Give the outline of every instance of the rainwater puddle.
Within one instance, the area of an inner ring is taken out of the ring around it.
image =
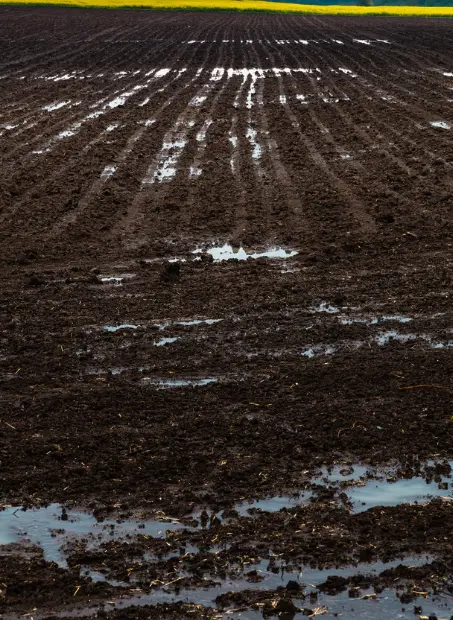
[[[357,77],[357,74],[356,74],[351,70],[347,68],[341,67],[339,67],[338,70],[343,73],[352,77]]]
[[[378,334],[367,339],[359,340],[345,340],[341,341],[337,344],[325,343],[318,343],[310,346],[301,351],[301,355],[310,359],[316,357],[331,355],[357,350],[367,346],[370,348],[373,344],[382,347],[387,346],[392,342],[404,343],[421,341],[424,342],[426,347],[432,349],[446,349],[453,348],[453,341],[443,341],[435,340],[432,335],[424,333],[400,333],[395,330],[389,330]]]
[[[347,465],[336,465],[330,468],[323,467],[318,475],[317,474],[312,482],[317,482],[316,478],[320,477],[324,481],[328,483],[359,481],[360,479],[365,478],[368,472],[373,469],[367,466],[354,464],[353,466]]]
[[[235,505],[234,508],[241,516],[249,516],[249,510],[254,509],[261,510],[265,512],[277,512],[284,508],[293,508],[303,504],[307,504],[312,495],[310,492],[304,492],[297,496],[276,496],[271,498],[251,501],[241,502]]]
[[[174,326],[185,326],[183,327],[189,326],[208,325],[212,325],[222,321],[224,319],[191,319],[193,320],[171,321],[163,323],[157,323],[153,326],[159,328],[159,330],[163,330],[169,327]]]
[[[451,128],[451,124],[449,122],[443,121],[433,121],[429,123],[432,127],[439,128],[443,129],[448,130]]]
[[[216,262],[235,259],[238,260],[256,259],[260,258],[279,259],[291,258],[299,253],[296,251],[287,251],[282,248],[275,248],[259,253],[255,252],[255,253],[248,254],[242,246],[235,249],[230,244],[226,244],[220,247],[213,247],[206,249],[208,250],[197,249],[192,252],[193,254],[206,253],[211,255]]]
[[[0,545],[26,540],[41,547],[46,561],[53,561],[62,566],[66,566],[66,561],[60,549],[64,541],[62,537],[81,537],[94,536],[98,542],[106,540],[119,539],[129,535],[147,534],[157,538],[165,538],[167,530],[176,530],[185,527],[178,522],[171,521],[167,522],[155,520],[129,520],[119,523],[114,520],[97,521],[93,515],[79,511],[69,510],[64,514],[60,504],[52,504],[47,507],[35,509],[24,510],[14,507],[8,507],[0,512]]]
[[[432,498],[449,498],[452,494],[451,482],[445,479],[441,485],[448,485],[447,489],[443,488],[439,488],[439,484],[433,481],[430,482],[421,477],[416,477],[409,479],[402,479],[395,482],[373,480],[362,486],[349,487],[346,492],[353,506],[353,513],[359,513],[377,506],[396,506],[405,503],[417,503],[421,504],[429,502]]]
[[[214,377],[205,377],[207,378],[195,379],[161,379],[157,380],[148,378],[143,379],[148,384],[154,385],[158,387],[165,388],[191,387],[204,386],[212,383],[216,383],[218,379]]]
[[[319,344],[321,345],[315,345],[306,349],[302,352],[302,356],[309,358],[309,359],[320,356],[325,356],[334,354],[338,349],[333,345],[325,345]]]
[[[198,588],[173,592],[163,589],[159,589],[147,594],[115,599],[103,604],[103,612],[123,609],[134,605],[141,606],[177,602],[190,603],[207,607],[216,607],[216,598],[225,593],[249,590],[262,591],[286,586],[289,581],[296,581],[308,594],[332,576],[347,578],[357,575],[375,575],[387,569],[395,568],[400,565],[411,566],[420,566],[431,562],[432,558],[428,556],[410,556],[405,558],[386,563],[378,562],[371,564],[361,563],[355,566],[322,570],[305,568],[301,571],[285,571],[284,567],[272,566],[268,560],[243,566],[246,572],[255,571],[261,580],[257,582],[252,582],[243,577],[236,579],[226,579],[214,587]],[[329,618],[340,617],[350,619],[359,618],[368,620],[399,619],[413,620],[414,616],[413,605],[422,605],[424,613],[437,613],[441,619],[447,617],[446,608],[453,609],[451,599],[444,597],[435,599],[431,598],[419,598],[406,607],[405,613],[400,601],[392,590],[388,589],[376,596],[374,589],[363,589],[358,591],[356,597],[351,598],[346,590],[332,596],[318,592],[314,600],[293,598],[293,602],[301,611],[286,617],[293,619],[307,618],[306,609],[315,608],[319,610],[315,615],[320,614]],[[223,613],[227,618],[262,619],[262,613],[249,610],[238,613],[233,613],[225,609]],[[86,607],[72,612],[65,610],[64,617],[92,615],[96,607]]]
[[[349,317],[340,319],[340,323],[344,325],[361,324],[371,325],[375,325],[383,322],[394,321],[401,323],[407,323],[413,320],[411,317],[400,315],[381,315],[383,316],[366,317],[362,316],[358,317]]]
[[[103,170],[100,176],[100,180],[104,181],[108,180],[111,176],[113,176],[116,171],[116,167],[111,165],[107,165]]]
[[[373,339],[380,346],[386,346],[389,342],[393,340],[404,343],[419,338],[426,339],[426,335],[422,334],[417,335],[412,333],[402,334],[394,330],[390,330],[380,334]]]
[[[105,325],[104,327],[104,331],[111,332],[116,332],[120,330],[127,329],[134,329],[132,330],[138,329],[138,325],[123,323],[125,324],[113,325]]]
[[[165,337],[163,338],[157,342],[154,343],[154,346],[160,347],[169,344],[171,344],[181,339],[178,337]]]
[[[330,313],[328,314],[337,313],[341,310],[337,307],[332,305],[327,302],[321,302],[318,306],[314,306],[309,309],[313,312],[322,313]]]
[[[116,275],[112,276],[108,275],[103,275],[99,276],[99,280],[104,284],[110,284],[118,286],[122,285],[123,281],[126,279],[131,279],[135,277],[135,274],[119,274],[121,275]]]
[[[70,104],[72,100],[67,100],[69,101],[66,101],[50,104],[42,107],[43,110],[48,111],[48,112],[57,110],[62,108]]]
[[[258,141],[258,135],[257,130],[249,126],[246,133],[246,138],[247,138],[252,148],[252,157],[255,162],[259,161],[262,155],[262,150],[263,150],[261,145]]]
[[[448,501],[453,500],[453,485],[451,476],[447,475],[442,476],[435,481],[430,478],[426,478],[421,475],[410,478],[404,478],[394,481],[396,467],[379,468],[358,464],[352,465],[337,465],[328,468],[324,467],[312,478],[311,483],[318,485],[326,484],[342,493],[346,494],[352,505],[352,513],[358,513],[377,506],[395,506],[407,503],[426,503],[435,498],[442,498]],[[302,491],[299,495],[285,496],[277,496],[270,498],[247,502],[241,502],[235,505],[233,509],[243,516],[248,516],[248,509],[259,509],[265,512],[277,512],[283,509],[289,509],[308,504],[314,496],[313,491]],[[453,472],[453,460],[449,464]],[[352,483],[345,486],[341,483]],[[221,514],[216,515],[220,518]]]
[[[188,326],[199,325],[203,324],[212,325],[221,321],[223,320],[221,319],[194,319],[196,320],[182,321],[178,321],[173,324],[175,325]]]
[[[377,575],[386,570],[398,567],[402,564],[413,567],[423,565],[432,562],[434,558],[428,555],[420,556],[408,556],[388,562],[383,562],[379,561],[371,563],[362,562],[352,565],[324,569],[320,568],[303,567],[301,571],[286,570],[284,565],[271,566],[268,559],[263,560],[257,564],[248,565],[247,570],[256,570],[258,574],[265,578],[260,582],[263,588],[265,584],[270,589],[278,588],[287,583],[289,579],[297,581],[302,585],[318,586],[323,583],[331,576],[336,576],[347,578],[357,575]]]

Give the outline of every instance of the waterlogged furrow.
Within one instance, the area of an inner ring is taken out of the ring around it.
[[[160,151],[155,160],[148,169],[145,174],[142,181],[142,188],[155,183],[159,183],[169,181],[175,177],[179,160],[187,144],[191,132],[196,122],[201,105],[205,102],[223,76],[226,71],[222,68],[216,68],[212,70],[210,79],[197,93],[190,101],[186,110],[177,119],[174,126],[165,134]],[[208,125],[205,129],[205,131],[201,130],[197,135],[197,141],[204,142]],[[194,176],[198,176],[197,172]]]
[[[189,178],[196,178],[200,176],[202,172],[201,163],[206,149],[207,143],[207,133],[210,127],[214,121],[209,118],[204,122],[202,127],[196,135],[196,140],[199,146],[197,152],[194,162],[190,168],[189,173]]]
[[[86,194],[80,200],[76,208],[63,217],[52,229],[49,235],[51,237],[61,234],[64,230],[78,219],[89,205],[100,193],[103,187],[111,177],[115,174],[116,170],[126,162],[127,158],[132,151],[137,142],[141,139],[146,130],[155,122],[152,118],[143,122],[140,128],[133,133],[122,150],[118,155],[114,162],[105,166],[97,180],[92,185]]]
[[[83,126],[90,121],[97,119],[118,107],[123,107],[129,99],[137,94],[141,91],[148,88],[152,81],[167,74],[158,72],[143,83],[135,86],[131,89],[120,93],[115,97],[104,104],[99,108],[90,113],[80,120],[76,122],[67,129],[59,133],[53,138],[41,149],[34,151],[37,154],[46,153],[50,151],[62,140],[73,136],[78,133]]]
[[[196,135],[196,140],[198,144],[197,151],[193,163],[190,167],[189,172],[189,178],[193,179],[199,177],[202,172],[202,163],[207,147],[207,134],[209,129],[214,122],[215,114],[215,110],[219,99],[227,87],[232,76],[230,72],[226,72],[226,79],[224,79],[221,88],[219,88],[211,103],[208,113],[208,118],[204,121],[202,126]],[[203,94],[194,98],[193,105],[203,105],[208,98],[208,95]],[[220,81],[225,75],[225,71],[217,71],[211,75],[215,78],[214,81]]]

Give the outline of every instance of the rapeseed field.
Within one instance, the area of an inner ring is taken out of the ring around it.
[[[299,13],[329,15],[378,15],[444,17],[453,17],[453,7],[390,6],[361,6],[339,5],[318,5],[272,2],[264,0],[31,0],[0,0],[0,4],[9,5],[51,5],[72,7],[99,8],[139,8],[183,10],[212,10],[235,11],[250,11],[288,13]]]

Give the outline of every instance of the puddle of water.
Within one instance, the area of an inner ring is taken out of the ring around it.
[[[343,465],[336,465],[329,470],[325,467],[313,477],[312,484],[328,484],[335,485],[338,490],[345,493],[352,504],[352,513],[359,513],[377,506],[395,506],[406,503],[427,503],[433,498],[444,498],[447,502],[453,493],[453,485],[449,476],[442,476],[439,489],[439,483],[417,476],[407,479],[400,479],[395,482],[388,480],[379,480],[367,478],[367,472],[371,475],[388,475],[387,473],[364,465],[356,465],[351,466]],[[289,509],[308,503],[313,496],[312,491],[305,491],[297,496],[281,496],[250,502],[242,502],[233,507],[243,516],[247,516],[249,508],[258,508],[266,512],[275,512],[285,508]],[[342,482],[357,482],[357,485],[340,486]],[[453,468],[453,462],[449,462],[451,468]]]
[[[315,476],[314,483],[317,477],[321,477],[323,481],[330,483],[357,481],[366,477],[367,472],[373,469],[363,465],[354,464],[353,466],[345,465],[335,465],[329,469],[326,467],[321,468],[320,474]]]
[[[122,274],[113,276],[107,275],[103,275],[99,276],[99,280],[104,284],[106,284],[121,285],[124,279],[131,279],[135,277],[135,274],[124,273],[126,274]]]
[[[296,99],[302,104],[308,104],[307,98],[305,95],[301,94],[296,94]]]
[[[175,321],[171,321],[164,323],[157,323],[153,326],[159,328],[159,330],[163,330],[169,327],[174,326],[195,326],[204,324],[207,325],[212,325],[222,321],[224,319],[195,319],[191,320]]]
[[[357,74],[356,74],[351,70],[343,67],[339,67],[338,70],[343,73],[352,77],[357,77]]]
[[[302,352],[302,356],[306,357],[310,359],[316,356],[331,355],[337,351],[337,347],[333,345],[325,345],[319,344],[321,345],[315,345],[306,349]]]
[[[126,324],[112,325],[105,325],[104,327],[104,331],[111,332],[116,332],[120,330],[127,329],[138,329],[139,325],[130,324],[124,323]]]
[[[434,121],[430,122],[430,125],[436,128],[439,128],[448,130],[451,128],[451,124],[449,122],[443,121]]]
[[[337,313],[341,310],[337,307],[332,305],[327,302],[321,302],[318,306],[314,306],[309,309],[313,312],[322,313],[330,313],[328,314]]]
[[[77,126],[78,127],[74,127],[74,129],[70,130],[65,130],[61,132],[56,136],[56,140],[73,136],[77,131],[79,127]],[[39,151],[35,151],[33,152],[37,152]]]
[[[383,562],[379,561],[371,563],[360,562],[355,565],[350,565],[342,567],[326,568],[327,569],[319,568],[304,567],[299,571],[293,571],[285,570],[284,565],[273,567],[279,569],[277,573],[272,570],[268,559],[263,560],[256,564],[248,565],[247,570],[256,570],[264,579],[260,582],[262,587],[266,586],[270,589],[274,589],[286,584],[289,579],[297,581],[302,585],[318,586],[323,583],[331,576],[336,576],[347,578],[357,575],[377,575],[386,570],[398,567],[402,564],[409,566],[420,566],[432,562],[434,558],[428,555],[420,556],[407,556],[403,559],[401,558],[388,562]]]
[[[395,321],[401,323],[407,323],[413,320],[411,317],[400,315],[381,315],[383,316],[369,317],[349,317],[340,319],[340,323],[344,325],[360,324],[373,325],[378,324],[382,322]]]
[[[70,510],[64,513],[60,504],[52,504],[47,507],[23,511],[20,507],[8,507],[0,512],[0,545],[8,544],[22,540],[28,540],[42,548],[46,561],[53,561],[62,566],[66,566],[66,562],[60,550],[60,546],[63,542],[62,536],[86,537],[93,534],[99,541],[123,538],[128,535],[147,534],[157,538],[165,538],[167,530],[177,530],[185,526],[173,521],[165,522],[154,520],[128,520],[118,524],[115,520],[107,520],[100,522],[91,514]]]
[[[177,165],[182,154],[188,142],[188,136],[191,129],[195,125],[195,120],[187,120],[186,115],[182,114],[176,121],[174,128],[165,134],[161,148],[156,160],[148,169],[142,181],[143,186],[170,180],[177,175]]]
[[[258,509],[267,512],[277,512],[284,508],[293,508],[308,503],[312,493],[304,492],[297,496],[276,496],[271,498],[265,499],[242,502],[235,505],[234,508],[241,516],[249,516],[249,509]]]
[[[116,167],[111,165],[107,165],[103,170],[100,176],[100,180],[104,181],[108,180],[116,171]]]
[[[176,325],[187,326],[199,325],[203,324],[212,325],[222,321],[222,319],[194,319],[196,320],[181,321],[177,321],[172,324]],[[165,325],[169,325],[171,324],[167,324]]]
[[[157,342],[154,343],[154,346],[160,347],[163,346],[167,344],[171,344],[181,339],[178,337],[166,337],[162,338]]]
[[[224,246],[218,247],[212,247],[204,251],[201,249],[196,249],[191,253],[196,254],[205,252],[211,255],[218,262],[232,259],[241,260],[264,258],[277,259],[282,259],[291,258],[299,253],[296,251],[287,251],[281,248],[275,248],[259,253],[248,254],[242,246],[235,251],[231,245],[225,244]]]
[[[189,104],[189,105],[197,107],[201,106],[207,99],[207,96],[203,95],[201,96],[195,96],[191,101]]]
[[[450,497],[452,493],[451,483],[448,483],[448,489],[439,489],[439,485],[434,482],[428,482],[423,478],[419,477],[415,477],[410,479],[402,479],[395,482],[381,481],[369,481],[366,485],[350,487],[346,492],[353,505],[353,513],[359,513],[377,506],[396,506],[405,503],[428,503],[432,498],[439,497]]]
[[[84,570],[81,567],[81,573],[84,573],[86,577],[90,577],[94,583],[107,583],[114,587],[130,587],[130,584],[116,580],[111,578],[107,578],[102,572],[94,570],[88,569]]]
[[[337,344],[321,343],[315,344],[301,351],[301,355],[305,357],[310,358],[327,355],[332,355],[339,352],[357,350],[367,345],[369,347],[374,344],[380,347],[386,346],[392,341],[403,343],[419,341],[425,342],[427,347],[433,349],[444,349],[453,348],[453,341],[447,341],[443,342],[434,340],[430,334],[400,333],[395,330],[388,330],[368,339],[358,340],[345,340],[341,341]]]
[[[246,134],[246,137],[252,147],[252,157],[255,162],[261,158],[262,154],[262,147],[257,139],[257,130],[251,127],[248,127]]]
[[[374,340],[379,346],[384,346],[388,344],[392,340],[400,342],[406,342],[420,338],[426,338],[423,334],[419,335],[411,333],[405,334],[398,333],[394,330],[390,330],[382,333],[375,337]]]
[[[109,369],[109,372],[113,375],[118,375],[124,372],[129,371],[139,372],[142,373],[150,367],[147,366],[142,366],[138,367],[117,367]],[[98,371],[94,373],[92,374],[102,374]]]
[[[48,111],[48,112],[57,110],[62,108],[70,104],[72,102],[69,100],[57,103],[50,104],[42,107],[43,110]]]
[[[147,594],[118,599],[105,603],[102,608],[104,612],[127,608],[133,605],[141,606],[177,602],[190,603],[207,607],[215,607],[215,599],[222,594],[230,592],[239,592],[252,589],[258,591],[273,589],[286,585],[289,580],[299,582],[309,592],[325,581],[330,576],[338,575],[346,578],[356,575],[372,575],[402,564],[409,566],[418,566],[430,562],[432,558],[428,557],[409,557],[389,563],[363,564],[342,569],[314,570],[307,568],[300,572],[285,572],[284,568],[274,573],[266,560],[259,563],[247,565],[245,570],[255,570],[264,578],[259,582],[253,583],[243,578],[233,580],[227,579],[220,584],[210,588],[197,588],[175,592],[159,589]],[[413,620],[414,616],[414,605],[422,605],[424,613],[435,613],[444,618],[447,609],[453,609],[453,602],[450,597],[416,599],[403,611],[401,602],[396,596],[394,591],[387,589],[376,596],[373,589],[361,589],[359,597],[351,599],[347,591],[332,595],[318,593],[313,604],[306,599],[293,599],[294,604],[302,611],[290,617],[304,619],[308,616],[302,610],[313,607],[320,610],[313,615],[326,615],[330,618],[341,616],[348,619],[357,618],[370,620],[395,619]],[[249,610],[240,613],[224,610],[223,615],[228,618],[261,619],[262,613]],[[65,617],[76,616],[93,615],[96,608],[89,607],[65,612]]]
[[[143,379],[145,382],[152,385],[163,388],[170,388],[185,387],[189,386],[194,387],[201,386],[205,386],[212,383],[216,383],[218,379],[214,377],[206,377],[208,378],[196,379],[162,379],[156,380],[148,378]]]

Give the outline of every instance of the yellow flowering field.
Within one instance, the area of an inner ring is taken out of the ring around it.
[[[103,8],[139,8],[162,9],[197,10],[256,11],[293,13],[363,15],[387,15],[443,17],[453,16],[453,7],[388,6],[376,6],[372,7],[337,5],[317,5],[271,2],[264,0],[34,0],[30,2],[26,0],[0,0],[0,4],[15,5],[50,5]]]

